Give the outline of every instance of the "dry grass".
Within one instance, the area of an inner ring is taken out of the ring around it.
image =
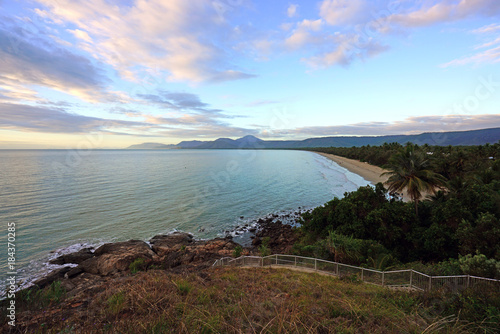
[[[53,303],[42,311],[33,311],[28,305],[19,315],[20,321],[33,322],[27,327],[18,326],[16,333],[324,333],[452,333],[468,332],[472,329],[470,324],[462,323],[455,317],[442,317],[427,310],[416,294],[402,291],[392,291],[381,287],[338,279],[321,275],[291,271],[284,269],[258,268],[216,268],[196,274],[176,275],[160,270],[142,272],[119,281],[93,296],[85,308],[70,309],[81,301],[69,298],[61,303]]]

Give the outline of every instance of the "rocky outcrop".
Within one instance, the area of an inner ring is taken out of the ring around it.
[[[137,240],[104,244],[92,253],[92,249],[87,248],[71,254],[65,254],[51,261],[54,264],[79,264],[75,267],[67,266],[54,271],[35,283],[38,287],[42,288],[59,279],[70,296],[86,292],[93,289],[101,289],[103,285],[130,274],[130,265],[138,259],[142,259],[141,271],[152,267],[166,270],[181,271],[197,271],[210,266],[218,259],[223,257],[232,256],[235,249],[239,245],[230,238],[218,238],[210,240],[195,240],[191,234],[177,232],[172,234],[155,236],[147,243],[143,241]],[[242,255],[260,254],[258,248],[263,238],[269,237],[268,245],[273,253],[283,253],[289,251],[296,239],[295,233],[290,225],[282,224],[279,220],[274,222],[271,218],[259,221],[259,226],[253,242],[253,247],[243,248]]]
[[[55,281],[62,279],[67,272],[71,270],[71,267],[67,266],[67,267],[60,268],[55,270],[51,272],[46,276],[34,282],[34,285],[40,288],[43,288],[51,284]]]
[[[259,221],[260,228],[252,242],[252,244],[255,248],[259,247],[262,243],[263,238],[269,238],[268,246],[272,253],[285,254],[289,253],[292,249],[293,245],[297,240],[297,237],[293,229],[293,227],[287,224],[284,224],[279,220],[275,222],[269,219],[270,220],[263,220]]]
[[[88,259],[82,262],[78,267],[80,269],[84,272],[104,276],[128,270],[131,263],[137,259],[141,258],[148,263],[157,258],[156,253],[150,248],[148,244],[143,241],[137,240],[130,240],[130,241],[105,244],[94,251],[94,257]]]
[[[161,257],[173,252],[181,250],[184,247],[193,243],[194,242],[193,235],[186,233],[176,232],[171,234],[165,235],[159,235],[154,237],[149,241],[152,246],[152,250]]]
[[[71,264],[79,264],[84,261],[94,256],[94,253],[93,253],[91,248],[84,248],[77,252],[62,255],[53,260],[49,261],[49,263],[58,265]]]

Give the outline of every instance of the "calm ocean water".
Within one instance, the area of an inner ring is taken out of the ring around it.
[[[193,233],[198,238],[210,238],[223,235],[225,231],[242,223],[241,215],[246,222],[273,213],[315,207],[369,182],[315,153],[299,151],[209,150],[99,150],[77,155],[75,151],[55,150],[0,150],[0,221],[4,230],[1,244],[0,268],[3,274],[7,272],[7,222],[16,222],[16,263],[20,279],[32,278],[52,269],[47,260],[61,253],[74,251],[87,245],[96,245],[106,242],[133,239],[146,240],[155,235],[179,230]]]

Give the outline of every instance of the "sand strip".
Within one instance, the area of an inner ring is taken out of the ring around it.
[[[372,165],[365,162],[361,162],[357,160],[346,158],[339,156],[331,154],[315,152],[335,162],[346,169],[351,172],[359,175],[374,185],[381,181],[383,183],[387,181],[388,176],[381,176],[381,174],[388,171],[377,166]],[[409,197],[405,190],[403,196],[403,201],[408,202]]]
[[[374,185],[380,182],[384,183],[388,178],[388,176],[381,176],[381,174],[387,171],[377,166],[371,165],[365,162],[361,162],[357,160],[345,158],[337,155],[323,153],[317,152],[321,155],[335,162],[341,166],[354,173],[359,175]]]

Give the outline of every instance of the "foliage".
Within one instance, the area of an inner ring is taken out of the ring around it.
[[[238,245],[239,246],[236,246],[232,253],[233,257],[237,258],[241,256],[243,250],[242,246]]]
[[[386,168],[392,165],[394,174],[400,185],[412,175],[402,173],[413,169],[415,175],[420,175],[421,181],[415,181],[416,189],[413,196],[414,203],[400,201],[381,185],[360,187],[357,191],[346,193],[342,199],[335,198],[322,206],[302,215],[301,240],[294,248],[294,253],[312,256],[331,257],[331,252],[324,252],[326,240],[331,232],[356,239],[372,240],[384,246],[395,260],[405,263],[415,261],[433,262],[446,261],[451,258],[458,261],[459,255],[475,254],[477,250],[488,259],[500,260],[500,142],[492,145],[448,147],[409,144],[405,146],[393,143],[380,146],[370,146],[346,148],[321,148],[312,150],[336,154],[376,164]],[[431,196],[421,199],[422,190],[436,189],[438,185],[444,188]],[[348,261],[353,261],[352,256],[338,252],[337,257],[341,255]],[[388,188],[393,191],[399,189],[397,184]],[[372,258],[372,265],[378,265],[376,259]],[[448,179],[447,183],[443,184],[444,178]],[[456,266],[451,264],[450,270]]]
[[[388,162],[388,167],[389,171],[381,175],[390,175],[387,181],[389,193],[393,193],[406,191],[409,195],[411,199],[415,204],[415,208],[418,216],[418,202],[422,196],[422,192],[430,192],[435,193],[437,187],[443,187],[447,180],[441,175],[430,170],[430,161],[426,157],[424,152],[415,150],[414,144],[408,144],[405,148],[392,155]]]
[[[267,256],[271,255],[271,250],[269,246],[270,238],[271,237],[264,237],[263,239],[262,237],[261,245],[258,247],[260,255],[264,257]]]
[[[142,271],[146,269],[146,261],[142,258],[136,258],[129,266],[129,270],[130,270],[132,274],[134,274],[140,271]]]
[[[463,273],[466,274],[475,276],[495,278],[500,278],[500,261],[496,261],[495,259],[489,259],[483,254],[478,253],[474,255],[468,254],[465,256],[459,256],[458,262]]]

